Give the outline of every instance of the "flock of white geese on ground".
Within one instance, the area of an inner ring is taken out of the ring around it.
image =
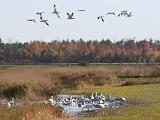
[[[49,25],[48,20],[43,18],[43,14],[46,12],[37,12],[36,15],[39,15],[40,21],[41,23],[45,23],[48,27]],[[119,17],[123,16],[128,17],[132,17],[133,16],[132,12],[128,12],[127,10],[123,10],[125,11],[121,11],[120,14],[119,12],[117,16]],[[57,9],[56,5],[54,3],[53,10],[52,14],[56,15],[59,19],[61,18],[60,15],[60,13]],[[67,12],[67,19],[71,20],[75,19],[74,16],[74,12],[70,13]],[[104,17],[106,16],[98,16],[97,19],[103,21],[101,22],[105,22]],[[112,15],[116,16],[116,13],[114,12],[109,12],[105,15]],[[28,19],[26,20],[32,22],[36,23],[38,21],[35,19]],[[83,9],[80,9],[76,11],[80,12],[84,12],[87,10]]]
[[[108,99],[101,93],[102,94],[97,94],[97,91],[95,94],[91,93],[93,94],[89,97],[85,97],[82,95],[59,95],[58,99],[55,100],[53,96],[51,96],[50,100],[49,98],[49,102],[55,107],[59,107],[63,109],[63,112],[68,113],[74,114],[78,114],[83,112],[94,111],[103,108],[109,108],[122,107],[126,105],[126,99],[123,97],[112,97],[110,93],[110,95]]]
[[[72,108],[78,108],[78,109],[80,108],[79,105],[79,103],[82,109],[82,104],[84,108],[88,106],[93,108],[94,107],[104,108],[124,105],[126,103],[126,99],[124,97],[120,97],[116,98],[117,97],[112,97],[110,93],[110,95],[108,101],[106,98],[102,93],[98,95],[97,91],[95,94],[91,93],[93,94],[89,97],[85,97],[82,95],[58,95],[57,98],[55,98],[52,96],[47,100],[42,100],[42,101],[27,103],[30,104],[44,103],[46,104],[50,103],[52,105],[58,107],[68,108],[69,106],[72,110]],[[22,105],[24,105],[17,102],[15,102],[15,98],[11,98],[6,101],[8,103],[2,102],[2,104],[5,104],[9,107],[7,108],[11,108],[11,106]]]

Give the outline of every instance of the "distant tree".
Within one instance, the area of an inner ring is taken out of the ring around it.
[[[85,60],[81,60],[83,61],[79,61],[79,65],[82,66],[88,66],[89,64],[89,62]]]
[[[38,40],[24,43],[2,43],[2,39],[0,39],[0,63],[3,64],[16,64],[28,64],[49,63],[60,63],[64,62],[66,63],[70,63],[74,62],[81,63],[80,65],[88,65],[85,63],[90,62],[108,62],[110,63],[115,62],[119,63],[124,62],[134,62],[138,63],[143,62],[150,63],[159,62],[160,60],[160,41],[151,39],[147,40],[142,40],[135,42],[135,39],[131,39],[125,40],[123,39],[117,42],[111,42],[109,39],[105,40],[104,39],[100,41],[94,40],[85,41],[82,39],[77,40],[79,41],[73,40],[68,40],[47,42]]]

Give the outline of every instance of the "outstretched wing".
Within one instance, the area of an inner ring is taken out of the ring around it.
[[[68,12],[67,14],[69,18],[71,16]]]
[[[122,14],[118,14],[118,17],[122,16],[120,15]]]
[[[50,26],[49,25],[47,21],[46,22],[45,20],[46,25]]]
[[[27,19],[27,21],[37,22],[36,21],[35,19]]]
[[[57,14],[57,17],[60,18],[59,14]]]
[[[102,18],[102,22],[104,22],[104,18]]]
[[[40,16],[40,20],[44,19],[43,18],[41,14]]]
[[[74,13],[73,14],[72,12],[71,17],[73,17]]]

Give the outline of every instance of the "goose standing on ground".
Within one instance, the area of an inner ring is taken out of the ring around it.
[[[54,100],[53,101],[53,96],[52,96],[47,100],[52,104]]]
[[[49,25],[47,21],[49,20],[45,20],[43,19],[39,22],[42,22],[46,24],[48,27]]]
[[[106,108],[106,107],[103,100],[100,100],[99,102],[99,106],[102,108]]]
[[[13,105],[15,104],[14,98],[11,99],[11,100],[7,102],[8,108],[9,108]]]
[[[82,94],[80,98],[82,100],[84,100],[85,98]]]
[[[27,19],[27,21],[34,22],[36,23],[36,19]]]
[[[42,14],[45,12],[37,12],[36,14],[40,16],[40,20],[44,19],[43,18]]]
[[[60,13],[59,11],[58,13],[55,3],[53,9],[55,10],[51,13],[57,15],[58,18],[60,18],[59,13]]]
[[[48,100],[50,104],[54,106],[56,103],[56,102],[53,97],[52,95]]]
[[[67,13],[68,17],[67,19],[76,19],[74,18],[73,17],[74,13],[71,14]]]
[[[96,91],[94,98],[95,101],[99,100],[99,97]]]
[[[91,99],[93,103],[94,100],[94,96],[92,92]]]
[[[101,95],[100,95],[102,100],[105,101],[106,99],[106,98],[102,93],[101,91]]]
[[[113,100],[114,99],[111,94],[110,92],[109,99],[109,100]]]
[[[115,13],[113,12],[109,12],[105,15],[115,15]]]
[[[124,102],[126,102],[126,98],[122,97],[119,98],[119,99]]]
[[[100,16],[98,17],[97,18],[97,19],[101,19],[102,22],[104,22],[104,16]]]

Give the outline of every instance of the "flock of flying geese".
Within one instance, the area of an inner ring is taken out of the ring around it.
[[[121,11],[118,15],[118,17],[123,16],[128,17],[132,17],[133,16],[132,12],[127,13],[129,12],[127,11]],[[103,23],[104,21],[104,16],[98,16],[97,19],[100,19]],[[114,12],[109,12],[105,15],[112,15],[116,16],[116,13]]]
[[[37,12],[36,15],[39,15],[40,19],[40,22],[43,23],[45,23],[48,27],[49,25],[48,20],[43,18],[43,16],[44,12]],[[125,11],[121,11],[118,15],[118,17],[123,16],[128,17],[132,17],[133,16],[132,12]],[[54,3],[53,10],[52,14],[56,15],[59,19],[60,17],[60,13],[57,9],[55,4]],[[74,16],[74,13],[68,13],[67,11],[67,14],[68,18],[66,18],[71,20],[76,18],[72,17]],[[102,22],[106,21],[104,19],[104,16],[98,16],[97,19],[102,21]],[[112,15],[116,16],[116,13],[114,12],[109,12],[105,15]],[[32,22],[36,23],[38,21],[35,19],[28,19],[26,20]],[[81,9],[76,11],[80,12],[85,12],[85,10],[83,9]]]

